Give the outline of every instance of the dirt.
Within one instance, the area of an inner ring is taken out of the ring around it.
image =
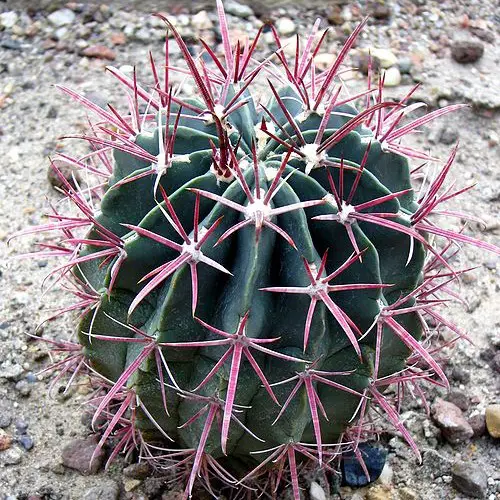
[[[52,263],[43,260],[15,258],[18,254],[33,250],[33,237],[20,238],[7,245],[9,235],[42,221],[49,202],[57,203],[60,197],[47,180],[48,157],[53,150],[74,151],[74,141],[60,141],[58,137],[85,127],[85,113],[54,89],[55,82],[123,106],[122,93],[105,69],[103,60],[82,58],[77,47],[78,35],[58,42],[60,47],[46,48],[54,30],[47,27],[47,10],[33,10],[33,2],[12,2],[0,3],[0,11],[14,10],[20,15],[27,12],[43,27],[35,36],[13,35],[6,29],[0,33],[0,40],[19,40],[20,49],[0,47],[0,157],[2,161],[0,197],[0,422],[6,423],[4,431],[15,438],[11,449],[0,453],[0,498],[5,499],[82,499],[90,488],[115,482],[123,499],[174,498],[166,495],[171,486],[154,487],[152,479],[133,484],[122,473],[124,462],[121,458],[107,470],[88,477],[61,465],[61,449],[71,439],[83,437],[89,432],[81,417],[88,390],[84,380],[64,395],[56,383],[53,398],[47,394],[51,374],[38,374],[49,362],[42,342],[34,342],[29,336],[49,313],[46,308],[57,308],[66,303],[66,296],[56,289],[43,294],[40,285]],[[387,97],[403,95],[416,78],[423,81],[417,95],[432,107],[463,101],[472,106],[440,119],[406,143],[421,145],[430,139],[432,154],[444,160],[452,147],[444,137],[456,136],[461,145],[452,171],[458,187],[476,183],[476,187],[449,205],[485,219],[486,229],[472,222],[465,232],[500,246],[500,149],[498,136],[500,129],[500,65],[499,20],[492,0],[479,3],[400,1],[389,4],[393,15],[387,22],[371,22],[359,45],[389,47],[401,58],[411,58],[413,81],[403,80],[401,85],[388,89]],[[469,247],[464,249],[456,267],[478,267],[463,281],[460,292],[468,305],[451,302],[446,314],[470,336],[473,343],[461,342],[447,352],[446,368],[453,389],[461,391],[469,399],[465,415],[483,414],[487,405],[500,402],[499,378],[490,361],[500,347],[500,258]],[[479,465],[488,477],[487,499],[500,498],[500,455],[497,441],[486,434],[456,446],[446,443],[430,418],[426,417],[419,402],[408,396],[402,415],[424,453],[424,463],[420,466],[398,437],[390,442],[388,461],[393,473],[383,497],[374,497],[374,490],[342,488],[339,498],[402,498],[406,487],[414,497],[427,500],[468,498],[451,485],[451,463],[460,460]],[[160,54],[162,41],[157,37],[145,42],[128,37],[125,45],[111,46],[110,33],[122,30],[108,19],[91,22],[89,43],[105,42],[116,54],[115,66],[146,64],[148,49]],[[481,33],[485,51],[478,63],[461,65],[451,59],[449,48],[455,38],[480,39],[472,33]],[[48,338],[67,338],[73,330],[70,316],[44,324],[36,334]],[[275,13],[276,17],[286,15],[308,27],[316,16],[326,14],[326,6],[307,10],[297,5]],[[140,27],[150,10],[141,3],[122,3],[130,23]],[[32,438],[35,446],[27,452],[20,443],[24,423],[28,425],[23,434]],[[430,390],[429,401],[446,396],[444,390]],[[235,19],[238,29],[247,29],[252,22]],[[83,26],[80,14],[71,29],[77,33]],[[338,48],[339,40],[331,40],[330,45]],[[364,12],[368,7],[361,3],[359,11]],[[90,498],[109,498],[99,494]]]

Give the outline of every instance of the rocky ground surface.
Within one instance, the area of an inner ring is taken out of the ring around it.
[[[163,475],[151,476],[147,468],[117,459],[105,473],[102,468],[105,457],[100,455],[90,471],[87,459],[95,447],[95,440],[89,436],[88,417],[81,417],[88,389],[84,382],[63,393],[64,387],[54,384],[52,398],[47,395],[51,374],[37,375],[49,361],[43,344],[27,337],[48,313],[45,306],[58,307],[66,301],[58,291],[41,295],[40,284],[50,265],[47,261],[15,260],[14,255],[30,250],[33,240],[27,237],[7,245],[8,236],[24,227],[42,222],[49,201],[57,202],[59,196],[47,175],[49,155],[53,150],[74,152],[74,142],[57,140],[62,133],[82,131],[86,115],[52,87],[55,82],[69,85],[103,106],[107,101],[123,106],[122,94],[104,68],[110,63],[129,73],[137,63],[139,75],[145,74],[148,50],[161,54],[164,28],[141,2],[109,2],[100,6],[76,3],[15,1],[0,2],[0,155],[2,166],[0,185],[0,491],[0,498],[7,500],[74,499],[97,500],[178,499],[178,486]],[[367,58],[361,49],[370,47],[378,63],[387,70],[388,97],[403,95],[415,81],[422,83],[417,96],[432,109],[456,102],[468,102],[471,107],[434,123],[412,139],[414,143],[428,142],[434,155],[444,159],[457,139],[461,144],[453,172],[459,186],[478,182],[475,190],[465,194],[455,205],[486,220],[486,228],[472,223],[466,232],[500,245],[500,137],[500,66],[499,17],[494,0],[431,1],[419,0],[341,2],[328,0],[320,7],[276,6],[277,2],[254,3],[250,6],[227,3],[233,38],[255,33],[263,20],[272,18],[285,38],[310,27],[318,15],[324,26],[330,25],[327,47],[334,53],[362,15],[372,16],[350,60],[362,70]],[[381,436],[390,451],[382,476],[376,483],[360,489],[343,486],[334,498],[380,500],[500,498],[500,405],[500,294],[500,259],[475,250],[465,249],[460,265],[478,268],[463,280],[461,292],[468,305],[450,304],[447,313],[473,339],[474,345],[462,343],[447,351],[446,370],[451,380],[452,392],[434,389],[429,392],[430,416],[426,415],[419,400],[408,397],[401,415],[423,452],[423,465],[418,465],[399,435],[386,433]],[[193,42],[200,35],[216,48],[220,42],[213,9],[192,3],[189,9],[176,4],[169,11],[183,35]],[[65,337],[71,329],[69,318],[45,324],[37,334],[46,337]],[[304,497],[319,500],[328,498],[322,483],[303,477]],[[355,88],[363,77],[361,70],[345,74]],[[324,55],[320,59],[327,66],[332,56]],[[264,37],[263,52],[269,39]]]

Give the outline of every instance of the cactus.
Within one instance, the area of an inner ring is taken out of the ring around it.
[[[59,153],[52,164],[73,210],[65,214],[54,208],[47,224],[27,229],[24,234],[50,230],[62,236],[53,244],[42,243],[41,255],[66,259],[49,276],[78,299],[60,312],[79,311],[78,340],[47,340],[64,357],[54,365],[61,370],[55,381],[87,371],[93,378],[94,425],[102,435],[99,445],[114,444],[110,459],[139,447],[141,457],[186,475],[186,496],[190,496],[198,476],[211,491],[226,482],[232,489],[269,481],[277,489],[284,467],[290,475],[294,498],[300,499],[298,465],[311,463],[332,471],[343,451],[353,451],[362,463],[357,444],[376,432],[376,420],[366,418],[371,408],[377,408],[419,454],[417,446],[399,418],[397,400],[385,392],[388,385],[412,385],[418,392],[423,381],[446,386],[447,378],[427,347],[431,333],[426,317],[463,336],[462,332],[438,313],[435,307],[453,294],[447,285],[464,271],[451,269],[450,258],[463,242],[499,253],[497,248],[459,232],[439,228],[432,215],[464,216],[440,207],[461,192],[445,186],[456,148],[434,178],[427,178],[415,189],[423,167],[411,171],[408,159],[435,160],[427,154],[402,145],[400,139],[434,119],[461,106],[448,106],[409,122],[411,92],[398,103],[383,101],[383,80],[358,95],[348,96],[340,78],[340,67],[366,21],[353,31],[331,67],[320,73],[313,62],[326,36],[318,36],[318,22],[290,63],[274,28],[270,27],[277,51],[259,64],[253,58],[263,27],[253,41],[231,43],[221,2],[217,2],[224,52],[221,59],[202,41],[205,58],[194,59],[172,22],[164,18],[168,32],[163,76],[151,55],[152,82],[146,87],[111,66],[109,70],[127,89],[131,113],[122,115],[112,106],[104,110],[66,87],[58,87],[99,119],[86,136],[66,136],[86,140],[91,152],[82,158]],[[178,70],[170,65],[168,47],[173,41],[179,45],[199,97],[183,97],[182,86],[172,85]],[[73,187],[58,169],[61,162],[83,170],[89,186]],[[256,98],[261,89],[268,90],[268,98]]]

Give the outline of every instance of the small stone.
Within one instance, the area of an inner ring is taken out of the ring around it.
[[[480,59],[484,52],[484,47],[483,43],[475,41],[460,41],[454,43],[451,47],[451,54],[454,60],[462,64],[473,63]]]
[[[144,479],[150,475],[152,471],[151,466],[146,462],[132,464],[123,469],[123,475],[129,478],[138,479]]]
[[[207,11],[202,10],[195,14],[192,18],[192,26],[197,30],[209,30],[213,28],[213,24],[211,20],[208,15]]]
[[[247,5],[234,1],[225,1],[224,4],[224,8],[226,13],[233,15],[237,17],[245,19],[254,15],[254,13],[251,7]]]
[[[17,441],[22,447],[24,450],[29,451],[34,447],[34,442],[32,437],[28,435],[21,435],[21,436],[17,438]]]
[[[28,397],[31,393],[31,388],[29,384],[26,380],[21,380],[17,382],[16,381],[15,388],[19,393],[22,397]]]
[[[0,41],[0,46],[3,48],[10,50],[21,50],[22,48],[21,43],[17,40],[16,40],[9,38],[5,38]]]
[[[456,143],[459,137],[459,134],[457,129],[450,127],[444,127],[441,131],[440,138],[441,139],[439,139],[442,144],[449,145]]]
[[[11,436],[3,430],[0,429],[0,451],[6,450],[10,448],[13,440]]]
[[[472,428],[464,417],[461,410],[455,404],[445,401],[440,398],[437,398],[431,409],[433,420],[440,429],[445,439],[452,444],[455,444],[466,441],[472,437],[474,433]]]
[[[492,369],[499,373],[500,373],[500,352],[497,352],[491,361],[491,365]]]
[[[0,378],[4,378],[10,380],[15,380],[19,379],[22,374],[23,374],[24,370],[22,366],[18,364],[11,364],[7,362],[0,367]]]
[[[127,478],[123,481],[123,485],[126,492],[128,492],[132,491],[139,486],[142,482],[142,481],[138,479]]]
[[[371,14],[375,19],[380,20],[386,20],[390,18],[392,12],[390,6],[389,6],[385,4],[379,4],[375,5],[371,13]]]
[[[289,19],[291,18],[280,18],[276,23],[276,30],[277,28],[279,34],[283,36],[289,36],[295,33],[296,31],[296,26],[293,20]]]
[[[371,48],[369,49],[363,49],[365,52],[370,53],[372,57],[377,59],[380,63],[380,67],[386,69],[391,67],[397,65],[398,60],[394,53],[388,49],[376,48]]]
[[[120,489],[118,485],[115,481],[111,481],[111,480],[97,486],[93,487],[87,490],[83,495],[82,500],[118,500],[120,493]]]
[[[500,404],[494,404],[488,406],[485,411],[486,423],[487,430],[491,437],[500,438]]]
[[[384,485],[376,485],[369,488],[366,495],[366,500],[387,500],[393,498],[392,491],[392,487]]]
[[[93,45],[83,49],[79,54],[86,57],[93,58],[111,60],[115,60],[116,56],[115,52],[111,49],[103,45]]]
[[[102,448],[97,451],[91,464],[90,462],[97,446],[98,440],[95,436],[91,436],[85,439],[77,439],[72,441],[65,446],[62,451],[62,461],[63,465],[69,468],[77,470],[85,475],[89,475],[97,473],[103,465],[105,454],[104,450]]]
[[[451,403],[452,403],[463,411],[467,411],[469,407],[469,399],[467,395],[463,392],[459,390],[453,390],[447,395],[446,400]]]
[[[482,467],[473,463],[463,462],[456,462],[452,468],[452,484],[455,489],[459,491],[475,498],[485,498],[488,489],[487,476]]]
[[[424,452],[423,457],[423,464],[425,472],[429,476],[433,478],[438,478],[443,476],[449,474],[452,465],[450,461],[445,457],[433,449],[429,449]]]
[[[325,492],[323,488],[317,482],[313,481],[312,480],[310,487],[310,492],[309,490],[311,500],[327,500],[327,497]]]
[[[54,26],[59,27],[72,24],[74,22],[76,15],[72,10],[66,8],[64,9],[56,10],[49,15],[47,19]]]
[[[398,67],[402,75],[403,74],[410,74],[411,72],[412,66],[412,62],[411,58],[407,57],[405,58],[399,58],[398,61]]]
[[[384,85],[388,87],[392,87],[397,86],[401,83],[401,75],[399,70],[397,66],[393,66],[384,71]]]
[[[18,20],[18,16],[16,12],[14,11],[8,11],[0,14],[0,27],[7,28],[5,29],[10,29],[15,26]]]
[[[20,463],[22,459],[22,452],[16,447],[14,447],[7,450],[0,454],[0,459],[3,463],[5,465],[16,465]]]
[[[55,159],[51,162],[58,168],[58,172],[50,165],[47,172],[47,177],[49,182],[54,188],[63,189],[66,187],[64,182],[61,178],[59,174],[69,183],[71,187],[76,188],[76,185],[80,183],[81,179],[80,174],[76,167],[70,165],[63,161]]]
[[[451,377],[455,380],[462,383],[467,384],[470,380],[470,373],[464,368],[460,366],[455,366],[452,370]],[[467,274],[463,276],[467,276],[470,277],[471,276]]]
[[[393,475],[393,470],[389,463],[387,462],[386,462],[382,471],[377,481],[379,483],[384,485],[388,485],[392,483]]]
[[[468,418],[469,424],[473,430],[474,434],[473,437],[476,438],[480,437],[485,434],[486,430],[486,422],[484,414],[477,414]]]
[[[22,434],[26,433],[29,426],[25,421],[21,420],[17,421],[16,421],[15,425],[17,433]]]
[[[9,427],[12,421],[12,416],[6,413],[2,410],[2,411],[0,414],[0,429],[3,429]]]
[[[342,479],[342,484],[355,487],[363,486],[378,479],[385,465],[387,454],[387,450],[378,446],[374,446],[367,443],[359,444],[359,449],[363,457],[370,476],[370,482],[367,478],[363,469],[359,463],[354,453],[350,452],[343,455],[341,463]]]
[[[124,45],[126,42],[126,37],[124,33],[119,32],[117,33],[113,33],[110,38],[111,43],[116,46],[120,45]]]
[[[398,490],[399,499],[402,500],[418,500],[419,498],[418,493],[413,490],[407,487],[402,488]]]

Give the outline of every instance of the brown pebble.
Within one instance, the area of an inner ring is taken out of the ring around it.
[[[0,430],[0,451],[3,451],[8,449],[11,447],[13,439],[10,435],[1,429]]]
[[[102,45],[94,45],[86,48],[82,50],[80,54],[85,57],[103,59],[111,60],[115,60],[116,56],[115,52],[107,47]]]

